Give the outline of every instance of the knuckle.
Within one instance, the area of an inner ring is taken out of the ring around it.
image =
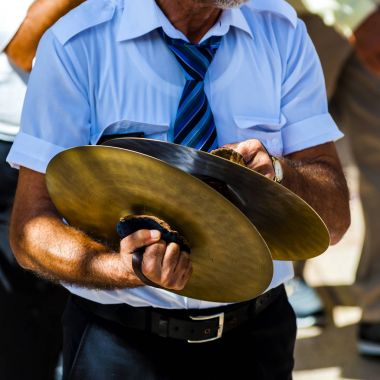
[[[154,256],[161,255],[162,255],[165,250],[165,244],[161,242],[160,242],[153,244],[148,247],[147,246],[147,251],[148,251],[150,255],[156,255]]]
[[[175,290],[182,290],[184,287],[183,281],[179,281],[178,279],[171,281],[169,287],[170,285],[170,289]]]
[[[174,289],[175,287],[175,282],[172,278],[168,277],[165,277],[161,279],[161,282],[164,287],[168,289]]]
[[[168,267],[174,267],[176,264],[178,260],[178,257],[180,253],[179,250],[173,250],[167,249],[165,252],[165,262]]]
[[[180,248],[178,244],[173,242],[172,242],[168,244],[167,249],[171,251],[178,251],[179,253],[180,249]]]

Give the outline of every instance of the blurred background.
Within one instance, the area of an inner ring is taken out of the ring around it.
[[[299,328],[296,352],[296,366],[294,376],[296,380],[305,379],[331,380],[340,379],[380,379],[380,235],[378,230],[380,223],[380,17],[380,0],[288,0],[303,20],[320,57],[325,76],[330,111],[338,125],[347,136],[337,144],[350,187],[352,224],[344,239],[319,258],[295,265],[296,278],[287,285],[288,294],[296,313]]]
[[[296,349],[296,363],[294,375],[294,380],[380,380],[380,360],[376,357],[364,357],[358,354],[357,343],[358,325],[361,319],[362,312],[355,294],[353,286],[359,261],[364,237],[364,222],[359,194],[358,183],[359,172],[353,160],[348,141],[343,140],[338,145],[350,188],[351,198],[352,225],[343,240],[335,246],[331,248],[323,255],[306,263],[304,274],[307,283],[315,288],[323,301],[327,316],[325,327],[312,326],[303,328],[299,328]]]

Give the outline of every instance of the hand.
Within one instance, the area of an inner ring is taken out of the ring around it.
[[[350,41],[355,47],[356,53],[358,57],[368,70],[376,75],[380,75],[380,10],[377,10],[364,21],[354,33]]]
[[[160,231],[140,230],[122,239],[120,246],[120,253],[127,262],[130,268],[132,268],[131,260],[133,252],[142,247],[146,247],[143,257],[142,270],[143,274],[150,280],[156,284],[164,288],[174,290],[181,290],[185,287],[191,276],[192,272],[192,266],[190,256],[187,252],[181,252],[178,244],[172,243],[168,244],[160,239]]]
[[[251,139],[246,141],[238,143],[232,144],[227,144],[223,147],[232,149],[236,151],[242,155],[247,166],[251,169],[258,172],[263,175],[270,179],[274,179],[275,175],[272,160],[267,151],[259,140],[255,139]]]

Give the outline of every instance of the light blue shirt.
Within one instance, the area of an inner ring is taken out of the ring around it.
[[[184,75],[176,59],[161,38],[156,29],[161,28],[171,37],[187,40],[183,34],[174,28],[153,0],[89,0],[61,19],[42,38],[30,79],[21,122],[21,130],[7,159],[14,166],[24,166],[44,173],[51,158],[63,150],[75,146],[97,143],[102,134],[116,133],[145,132],[145,137],[171,141],[176,112],[185,82]],[[255,0],[237,9],[225,10],[220,19],[203,38],[204,40],[213,35],[224,35],[223,40],[205,78],[205,90],[215,118],[219,145],[255,138],[261,140],[273,155],[281,156],[338,139],[342,136],[328,112],[323,76],[318,58],[304,26],[290,6],[282,0]],[[149,305],[168,308],[199,308],[212,307],[218,304],[185,298],[163,290],[147,287],[109,291],[100,291],[69,287],[72,292],[102,303],[117,303],[124,302],[137,306]],[[293,276],[292,265],[286,262],[274,262],[274,275],[270,288],[277,286]],[[122,128],[111,130],[109,126],[123,119]]]

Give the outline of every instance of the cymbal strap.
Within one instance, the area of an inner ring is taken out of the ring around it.
[[[126,237],[139,230],[145,229],[150,230],[156,230],[160,231],[161,235],[161,239],[165,241],[168,244],[172,242],[177,243],[180,247],[181,251],[185,251],[191,254],[191,250],[189,244],[185,238],[176,231],[172,230],[170,226],[165,222],[153,216],[141,215],[130,215],[121,219],[118,223],[116,227],[117,232],[120,238],[122,239]]]

